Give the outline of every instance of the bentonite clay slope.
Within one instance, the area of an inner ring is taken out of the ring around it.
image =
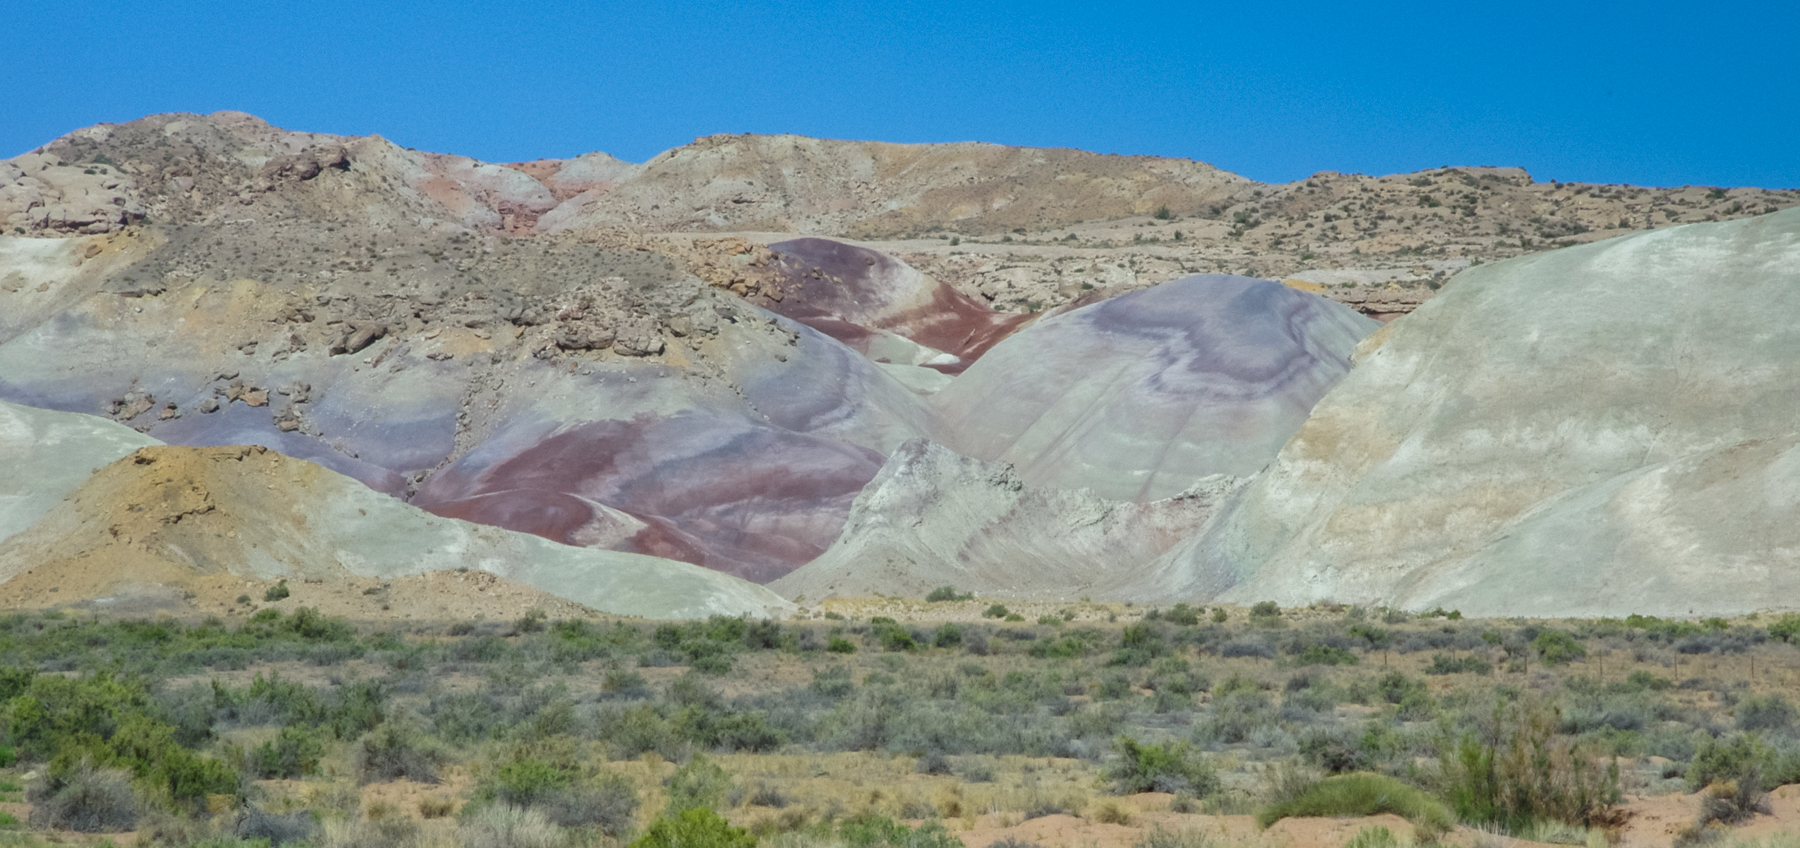
[[[1261,470],[1306,418],[1314,403],[1349,369],[1349,356],[1358,341],[1380,325],[1339,304],[1268,281],[1220,275],[1199,275],[1128,294],[1042,320],[998,344],[932,400],[945,418],[946,444],[966,456],[1013,464],[1027,484],[1065,488],[1087,488],[1104,498],[1142,502],[1172,497],[1210,474],[1247,476]]]
[[[1175,550],[1137,597],[1214,597],[1298,604],[1314,600],[1454,607],[1476,615],[1734,614],[1800,602],[1800,451],[1795,448],[1800,385],[1800,209],[1742,221],[1692,225],[1518,259],[1465,272],[1438,297],[1385,332],[1386,337],[1321,403],[1272,466],[1195,541]]]
[[[613,333],[603,309],[628,283],[617,277],[541,296],[541,314],[512,321],[500,296],[442,300],[440,294],[318,302],[254,280],[219,282],[203,278],[163,294],[129,297],[102,290],[0,345],[0,397],[50,408],[108,414],[165,442],[190,445],[261,444],[356,477],[377,490],[415,499],[428,509],[566,541],[669,556],[767,580],[813,558],[834,540],[852,497],[880,466],[882,452],[908,438],[933,434],[932,416],[915,395],[865,358],[820,334],[690,281],[651,289],[674,317],[640,318],[655,353],[592,350],[587,333]],[[378,327],[373,339],[345,344],[344,333],[356,327]],[[581,463],[541,461],[580,452]],[[669,321],[682,325],[681,335],[662,335]]]
[[[0,577],[28,595],[33,586],[67,587],[71,595],[133,585],[178,582],[191,575],[224,573],[257,578],[333,579],[349,575],[384,578],[460,568],[488,571],[609,613],[657,618],[780,614],[790,605],[766,589],[695,566],[650,557],[558,545],[535,536],[430,515],[315,464],[256,447],[195,448],[157,446],[143,448],[101,469],[37,524],[0,545]]]
[[[29,527],[83,483],[100,467],[158,441],[111,421],[95,416],[52,411],[0,402],[0,542]]]
[[[441,469],[447,477],[421,500],[436,509],[566,541],[677,556],[725,571],[769,578],[785,572],[829,546],[855,493],[880,467],[881,454],[905,439],[933,435],[932,415],[893,374],[840,344],[735,297],[779,295],[766,247],[669,243],[661,254],[630,234],[505,237],[583,179],[597,185],[624,172],[593,156],[545,175],[549,189],[523,170],[402,150],[378,138],[352,139],[284,132],[240,114],[162,116],[75,133],[46,147],[37,165],[152,174],[134,190],[158,226],[70,239],[0,238],[0,398],[45,408],[103,414],[173,445],[259,444],[314,461],[397,496],[410,497]],[[502,458],[528,452],[537,438],[595,442],[590,463],[624,470],[612,481],[473,479]],[[734,478],[709,465],[724,455],[744,472]]]
[[[1199,528],[1219,501],[1240,484],[1236,478],[1217,477],[1199,482],[1194,489],[1172,498],[1145,503],[1109,501],[1086,490],[1026,486],[1008,465],[969,459],[928,441],[916,440],[898,447],[880,473],[855,500],[841,536],[822,556],[770,585],[784,596],[817,599],[836,596],[893,595],[919,597],[944,584],[985,596],[1042,600],[1066,600],[1086,595],[1103,596]]]
[[[998,313],[987,305],[926,276],[901,261],[875,250],[826,239],[809,238],[773,243],[782,299],[761,305],[819,330],[879,362],[928,367],[946,374],[958,374],[983,353],[1030,320],[1028,315]],[[894,345],[893,335],[917,346]]]

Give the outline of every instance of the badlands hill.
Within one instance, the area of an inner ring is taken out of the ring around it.
[[[65,593],[71,598],[128,596],[156,586],[184,586],[217,575],[314,583],[360,577],[387,580],[435,571],[486,571],[605,612],[663,618],[780,612],[789,605],[770,592],[695,566],[648,557],[558,545],[536,536],[432,516],[324,468],[256,446],[193,448],[154,445],[141,447],[96,469],[29,528],[0,538],[0,591],[9,601],[46,605]],[[95,432],[94,417],[7,407],[7,416],[58,426],[57,440],[5,441],[4,455],[58,452],[63,471],[74,470],[116,452],[122,437]]]
[[[1289,185],[1262,185],[1196,162],[980,145],[894,145],[781,137],[708,137],[637,166],[601,154],[507,165],[408,150],[384,140],[289,132],[238,113],[159,116],[80,130],[0,166],[0,402],[112,420],[44,423],[14,408],[19,444],[107,437],[32,454],[31,481],[0,492],[7,574],[65,572],[105,552],[111,573],[289,575],[366,580],[467,565],[604,609],[659,615],[786,610],[759,582],[792,594],[914,592],[946,582],[1012,597],[1330,598],[1413,604],[1459,599],[1469,613],[1503,603],[1477,583],[1513,512],[1562,492],[1549,482],[1472,519],[1465,499],[1376,498],[1364,513],[1330,506],[1353,477],[1394,473],[1349,458],[1400,438],[1406,480],[1500,492],[1450,446],[1419,459],[1419,438],[1353,429],[1322,453],[1296,454],[1333,410],[1384,408],[1427,390],[1365,376],[1397,351],[1435,365],[1434,385],[1465,387],[1469,432],[1444,444],[1478,444],[1511,416],[1499,386],[1529,385],[1543,409],[1581,393],[1565,431],[1592,417],[1673,415],[1630,385],[1666,351],[1616,341],[1657,316],[1670,343],[1704,331],[1686,323],[1733,299],[1693,301],[1696,274],[1792,286],[1780,235],[1800,192],[1539,184],[1515,169],[1451,168],[1385,178],[1327,173]],[[1761,339],[1780,310],[1761,301],[1733,317],[1682,385],[1733,385],[1792,364]],[[146,502],[101,495],[149,489],[138,451],[207,492],[208,517],[141,526],[118,520]],[[1368,559],[1443,541],[1394,531],[1365,551],[1334,539],[1415,526],[1458,527],[1467,567],[1400,556],[1387,577],[1363,577]],[[1492,466],[1584,486],[1588,449],[1557,449],[1533,460],[1495,454]],[[1739,432],[1727,402],[1692,411],[1690,433],[1728,439]],[[1695,253],[1687,241],[1709,227],[1766,234]],[[1608,277],[1561,260],[1588,251],[1637,263]],[[1769,537],[1742,533],[1737,562],[1765,562]],[[1752,217],[1749,221],[1668,230],[1669,224]],[[1585,351],[1607,351],[1601,365],[1575,369]],[[1763,404],[1792,411],[1791,396],[1774,390]],[[1646,612],[1669,597],[1653,592],[1631,601]]]
[[[1365,345],[1361,364],[1322,401],[1273,463],[1210,528],[1170,554],[1157,576],[1132,590],[1141,598],[1168,592],[1299,603],[1319,598],[1478,610],[1491,615],[1728,614],[1761,607],[1792,607],[1800,587],[1800,327],[1800,210],[1745,221],[1697,225],[1529,257],[1465,273],[1439,298]]]

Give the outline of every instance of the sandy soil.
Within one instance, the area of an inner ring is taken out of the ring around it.
[[[303,606],[355,621],[440,622],[518,619],[531,610],[540,610],[551,620],[577,618],[596,620],[613,618],[596,610],[483,571],[441,571],[389,579],[344,577],[328,581],[317,578],[287,581],[289,597],[275,602],[264,601],[265,593],[282,581],[251,579],[228,575],[140,574],[123,581],[110,572],[86,573],[65,568],[57,578],[59,593],[18,580],[0,585],[0,609],[64,609],[106,616],[138,616],[164,614],[179,617],[216,615],[227,620],[247,616],[265,607],[289,613]]]

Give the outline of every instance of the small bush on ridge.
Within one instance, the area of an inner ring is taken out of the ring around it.
[[[1103,776],[1112,782],[1117,794],[1132,794],[1149,791],[1173,793],[1188,792],[1200,796],[1212,795],[1220,786],[1219,776],[1200,752],[1192,750],[1187,742],[1176,742],[1163,745],[1144,745],[1127,736],[1120,736],[1114,744],[1119,758],[1103,772]]]
[[[1390,812],[1406,819],[1427,839],[1452,829],[1456,820],[1449,807],[1420,790],[1389,776],[1366,773],[1352,773],[1323,779],[1302,791],[1290,800],[1267,807],[1256,813],[1258,825],[1266,827],[1283,818],[1298,817],[1371,816]]]

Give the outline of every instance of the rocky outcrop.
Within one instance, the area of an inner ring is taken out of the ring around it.
[[[343,145],[324,145],[293,154],[278,156],[270,159],[261,166],[251,187],[255,191],[268,192],[290,182],[301,182],[314,179],[327,169],[348,170],[350,163],[349,153]]]
[[[46,153],[31,153],[0,163],[0,232],[11,234],[40,234],[65,235],[115,232],[143,218],[146,213],[138,198],[135,181],[112,165],[97,163],[71,163]]]

